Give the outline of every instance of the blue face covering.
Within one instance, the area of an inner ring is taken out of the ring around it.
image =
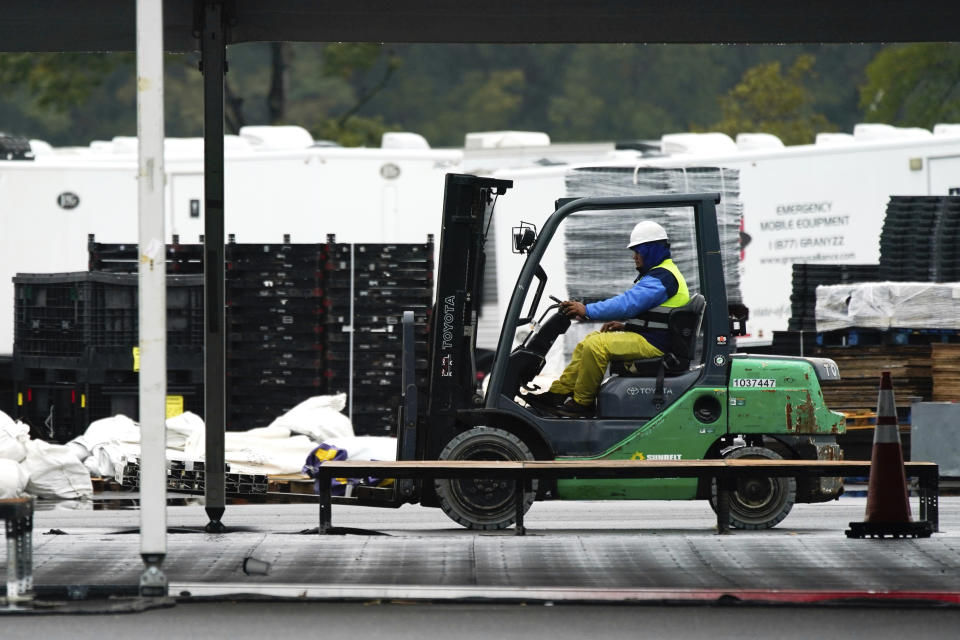
[[[643,261],[643,267],[638,270],[641,276],[654,267],[658,265],[665,260],[671,257],[670,248],[660,241],[649,242],[633,247],[633,250],[641,256]]]

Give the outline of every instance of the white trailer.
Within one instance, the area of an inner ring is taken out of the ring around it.
[[[279,243],[287,233],[295,243],[324,243],[328,234],[336,234],[338,242],[389,243],[425,243],[428,234],[435,234],[438,249],[445,173],[453,172],[489,173],[499,168],[573,162],[605,161],[615,156],[612,143],[553,145],[544,133],[506,131],[467,134],[465,148],[432,149],[420,135],[406,132],[386,133],[380,148],[346,148],[318,145],[304,128],[292,127],[244,127],[238,136],[225,137],[225,230],[240,243]],[[118,137],[110,141],[96,141],[87,147],[55,149],[40,141],[31,141],[35,160],[0,160],[0,299],[9,301],[0,314],[0,355],[13,352],[13,276],[17,273],[49,273],[87,270],[87,238],[90,233],[104,243],[135,243],[137,236],[136,138]],[[203,139],[167,139],[165,146],[167,241],[178,235],[181,243],[196,243],[203,233]]]
[[[890,195],[960,195],[960,125],[937,125],[934,130],[893,128],[887,125],[858,124],[853,134],[820,134],[814,144],[785,147],[777,138],[763,134],[740,135],[736,142],[721,134],[670,134],[661,139],[662,156],[587,166],[678,168],[718,167],[738,170],[743,216],[743,247],[740,278],[743,301],[750,308],[749,335],[742,343],[770,343],[773,331],[786,329],[790,311],[792,264],[796,262],[874,264],[879,261],[879,239]],[[498,206],[498,232],[502,235],[522,219],[539,224],[552,209],[553,200],[567,195],[564,178],[571,167],[555,167],[541,169],[499,170],[493,176],[515,180],[515,191]],[[495,241],[498,249],[498,299],[505,304],[513,290],[520,262],[509,255],[509,241],[504,236]],[[563,273],[562,255],[558,255],[548,272],[552,278]]]
[[[513,290],[522,259],[510,253],[510,229],[525,220],[541,226],[556,199],[567,196],[565,177],[572,167],[598,166],[683,168],[719,167],[738,169],[746,240],[740,274],[743,299],[752,312],[748,327],[753,341],[769,342],[774,330],[785,329],[790,312],[791,266],[794,262],[876,263],[886,203],[890,195],[943,195],[960,191],[960,125],[938,125],[931,131],[859,124],[852,134],[820,134],[814,144],[788,147],[766,134],[741,134],[736,142],[721,134],[668,134],[661,139],[662,156],[646,157],[635,151],[614,151],[614,144],[572,145],[552,144],[544,134],[525,132],[490,132],[468,135],[463,149],[431,149],[419,135],[406,133],[388,133],[381,148],[355,149],[317,146],[306,131],[297,127],[251,127],[225,139],[226,230],[240,242],[280,242],[286,233],[296,242],[323,242],[331,232],[342,242],[424,242],[428,233],[438,234],[445,174],[452,171],[512,179],[516,187],[499,203],[490,241],[489,280],[477,343],[488,348],[495,346],[504,308]],[[0,297],[11,305],[0,317],[0,354],[12,352],[12,276],[18,272],[78,271],[87,268],[86,238],[92,232],[100,242],[133,242],[136,237],[136,140],[117,138],[81,148],[55,149],[34,141],[34,161],[0,160]],[[166,145],[166,229],[183,243],[197,242],[203,231],[202,139],[168,139]],[[562,251],[552,254],[550,292],[565,295]]]

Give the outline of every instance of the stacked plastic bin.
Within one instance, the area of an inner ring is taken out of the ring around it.
[[[402,343],[400,325],[404,309],[416,311],[418,384],[425,383],[427,326],[433,291],[433,243],[381,245],[337,245],[334,238],[323,244],[292,244],[287,236],[281,244],[228,244],[225,251],[226,357],[226,429],[241,430],[264,426],[309,397],[339,391],[348,393],[349,410],[358,433],[382,435],[393,432],[400,393]],[[20,274],[15,280],[15,345],[12,366],[17,415],[33,425],[36,437],[64,442],[78,434],[93,420],[119,413],[138,419],[138,377],[137,244],[98,244],[92,236],[88,244],[91,271],[67,274]],[[167,247],[168,395],[172,405],[204,416],[203,376],[204,310],[202,246],[175,243]]]
[[[55,274],[19,274],[15,278],[13,377],[16,385],[16,412],[33,426],[38,437],[59,441],[68,440],[79,433],[93,420],[121,413],[135,419],[138,415],[138,287],[136,274],[93,272]],[[187,410],[202,412],[203,283],[200,275],[171,275],[167,281],[168,396]]]
[[[933,196],[893,196],[888,203],[880,240],[880,278],[885,281],[901,281],[924,282],[934,281],[936,268],[935,260],[936,230],[943,198]]]
[[[960,196],[941,197],[942,202],[935,241],[935,252],[937,263],[936,281],[941,282],[960,282],[960,244],[958,240],[960,236]]]
[[[139,253],[137,244],[96,243],[95,235],[91,234],[88,237],[88,252],[89,270],[118,273],[137,273],[139,265]],[[173,242],[165,247],[166,257],[166,270],[168,274],[203,274],[203,244],[181,244],[179,236],[173,235]]]
[[[326,244],[228,244],[226,249],[227,361],[227,429],[241,430],[268,425],[274,419],[309,397],[326,393],[323,346],[324,310],[323,304]]]
[[[395,435],[396,415],[401,393],[402,345],[401,321],[404,310],[414,311],[417,329],[416,338],[418,384],[424,384],[426,372],[426,339],[433,289],[433,236],[423,244],[338,244],[331,235],[327,245],[325,354],[327,359],[326,373],[329,392],[345,392],[348,396],[348,412],[358,435]]]

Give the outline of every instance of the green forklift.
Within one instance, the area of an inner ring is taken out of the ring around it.
[[[742,332],[744,316],[728,307],[716,215],[718,193],[620,197],[593,197],[561,200],[539,231],[527,224],[513,230],[513,250],[526,256],[504,319],[493,363],[483,385],[477,379],[476,332],[483,288],[487,237],[497,199],[513,187],[510,181],[450,173],[446,178],[442,231],[438,257],[436,302],[424,328],[415,326],[413,312],[404,313],[403,395],[398,415],[398,460],[684,460],[738,458],[842,460],[837,438],[845,430],[845,417],[825,405],[820,383],[840,379],[836,364],[828,359],[735,353],[734,335]],[[526,404],[523,397],[543,369],[549,352],[570,327],[570,320],[557,311],[558,298],[547,295],[549,275],[541,263],[548,246],[559,238],[558,229],[571,214],[614,213],[640,220],[650,209],[681,208],[694,218],[700,289],[683,308],[661,309],[670,337],[670,348],[662,358],[613,363],[599,391],[594,417],[565,419]],[[514,483],[492,479],[398,480],[393,486],[362,490],[343,502],[387,506],[415,503],[439,507],[455,522],[472,529],[503,529],[515,521]],[[780,523],[796,502],[822,502],[838,498],[843,489],[842,478],[773,478],[760,475],[739,480],[731,500],[730,526],[743,529],[765,529]],[[525,509],[538,500],[707,500],[716,508],[716,483],[694,478],[659,479],[572,479],[535,482],[524,495]],[[427,379],[418,379],[412,337],[417,329],[427,332]],[[518,327],[535,327],[516,345]]]

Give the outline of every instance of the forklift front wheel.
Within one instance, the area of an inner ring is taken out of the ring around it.
[[[435,481],[435,489],[442,509],[452,520],[470,529],[490,530],[507,528],[516,521],[515,487],[513,481],[505,479],[478,478],[474,479],[443,479]],[[481,426],[475,427],[456,436],[448,443],[439,456],[441,460],[515,461],[535,459],[527,444],[515,435],[502,429]],[[524,513],[533,504],[537,490],[537,482],[533,481],[530,491],[524,492]]]
[[[768,529],[774,527],[788,515],[795,501],[796,493],[796,480],[792,477],[773,477],[759,475],[743,477],[737,480],[736,489],[730,496],[730,525],[735,528],[750,530]],[[749,446],[732,450],[723,457],[731,458],[782,459],[781,455],[764,447]],[[713,481],[710,503],[715,513],[717,508],[717,482]]]

